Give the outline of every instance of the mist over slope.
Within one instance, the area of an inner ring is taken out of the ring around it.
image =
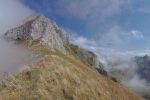
[[[98,73],[95,69],[85,64],[79,59],[70,54],[68,55],[64,55],[63,53],[59,52],[49,52],[45,53],[44,51],[45,56],[41,58],[32,64],[24,67],[26,68],[16,75],[9,78],[9,80],[4,81],[0,86],[0,99],[5,100],[15,100],[24,99],[31,100],[35,99],[44,100],[42,99],[50,100],[48,99],[55,100],[87,100],[92,100],[90,99],[99,100],[142,100],[144,99],[140,97],[131,92],[124,88],[120,85],[108,79],[102,75]],[[31,47],[31,48],[35,48],[36,44]],[[36,50],[40,50],[38,47]]]
[[[15,72],[19,69],[21,65],[29,63],[31,59],[29,58],[31,58],[30,53],[26,50],[25,50],[22,48],[12,43],[8,43],[8,42],[1,39],[0,42],[0,79],[3,79],[4,78],[6,73],[9,74],[11,74]]]
[[[18,46],[12,42],[5,41],[3,37],[3,34],[10,29],[14,27],[18,26],[24,22],[31,14],[32,16],[32,11],[30,10],[26,7],[18,0],[1,0],[0,7],[0,23],[1,21],[0,30],[0,80],[3,76],[4,78],[4,73],[10,73],[14,72],[23,64],[27,63],[30,57],[29,55],[30,53],[22,48]]]
[[[149,70],[146,70],[146,68],[149,68],[148,61],[144,60],[145,56],[143,59],[142,56],[138,56],[138,54],[132,55],[126,54],[128,55],[122,54],[124,55],[118,54],[115,55],[113,54],[106,57],[106,55],[103,60],[104,61],[103,64],[105,65],[105,69],[106,69],[109,75],[114,77],[122,83],[120,84],[122,84],[132,90],[141,95],[148,97],[150,96],[150,81],[146,78],[149,77],[148,74],[144,75],[143,72],[146,71],[149,73]]]

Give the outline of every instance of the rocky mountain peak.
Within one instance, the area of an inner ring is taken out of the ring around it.
[[[12,29],[8,31],[4,34],[4,37],[9,40],[13,40],[17,41],[24,40],[28,41],[32,44],[33,41],[39,41],[44,45],[48,47],[49,49],[54,50],[56,49],[64,53],[66,53],[66,51],[64,47],[64,45],[70,44],[70,37],[68,35],[63,29],[59,28],[55,22],[49,19],[44,16],[35,16],[33,17],[22,25],[13,29]]]
[[[107,76],[107,72],[105,71],[104,67],[100,61],[98,61],[97,55],[94,53],[90,51],[86,50],[82,48],[80,48],[76,45],[73,44],[69,41],[71,40],[67,33],[62,29],[58,27],[56,23],[53,21],[49,19],[44,16],[34,16],[32,17],[22,25],[18,27],[8,30],[4,35],[4,36],[7,40],[20,41],[26,41],[31,45],[34,43],[32,42],[38,41],[45,47],[49,48],[49,50],[55,51],[53,50],[58,50],[65,54],[71,50],[75,55],[76,56],[82,61],[87,64],[94,67],[102,74],[106,76]],[[69,51],[68,49],[69,47]],[[65,48],[66,47],[68,48]]]

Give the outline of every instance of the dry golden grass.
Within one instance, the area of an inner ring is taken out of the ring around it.
[[[0,84],[0,100],[143,100],[142,98],[138,96],[124,88],[120,85],[116,83],[115,83],[101,75],[94,69],[91,67],[89,67],[73,56],[69,55],[64,55],[59,52],[56,52],[50,55],[46,55],[42,58],[35,62],[31,65],[26,67],[21,71],[17,74],[11,77]]]
[[[73,55],[70,54],[64,55],[58,51],[54,52],[52,52],[48,49],[44,47],[43,47],[38,41],[33,43],[31,47],[27,48],[30,50],[35,53],[38,53],[44,56],[29,66],[25,66],[20,72],[15,75],[4,81],[0,84],[0,100],[142,100],[142,98],[129,91],[118,84],[111,81],[105,77],[101,75],[92,67],[90,67],[82,62],[80,59],[79,61],[77,56],[76,58],[74,53]],[[24,43],[24,44],[26,48],[26,43]]]

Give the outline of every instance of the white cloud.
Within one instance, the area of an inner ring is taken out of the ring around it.
[[[104,16],[102,17],[106,16],[105,17],[113,15],[117,13],[122,10],[125,6],[126,4],[130,4],[130,0],[125,0],[127,1],[121,0],[57,0],[56,4],[58,5],[56,10],[58,14],[60,14],[64,16],[77,18],[78,19],[88,20],[89,19],[101,17]]]
[[[3,33],[9,29],[16,26],[17,25],[21,23],[21,22],[32,14],[32,11],[25,6],[19,1],[21,0],[0,0],[0,23],[1,21],[0,28],[0,33]]]
[[[75,33],[73,33],[72,35],[71,33],[72,41],[73,43],[80,46],[81,47],[82,47],[89,50],[93,50],[97,49],[98,45],[97,45],[96,41],[85,38],[87,37],[80,36]]]
[[[131,43],[129,41],[135,38],[144,38],[144,37],[141,32],[136,30],[126,31],[121,28],[122,27],[115,25],[117,26],[114,26],[108,30],[104,33],[99,36],[97,36],[97,39],[93,39],[87,38],[83,36],[81,36],[69,29],[66,29],[67,32],[71,34],[72,39],[73,43],[74,43],[80,46],[89,50],[91,50],[97,53],[98,54],[103,54],[101,55],[106,54],[104,55],[109,54],[107,55],[115,53],[116,54],[115,52],[118,52],[116,53],[123,56],[127,55],[134,56],[138,55],[142,55],[150,53],[150,51],[149,50],[137,51],[131,51],[125,50],[123,49],[127,46],[125,45],[130,45],[127,43]]]
[[[113,51],[113,49],[109,48],[107,48],[100,46],[98,41],[86,38],[86,37],[81,36],[69,29],[64,29],[69,33],[70,33],[72,40],[73,43],[79,46],[88,50],[90,50],[100,55],[100,54],[105,53],[108,51]]]
[[[115,26],[109,29],[109,30],[104,33],[102,33],[104,34],[100,37],[99,42],[101,46],[114,48],[119,47],[122,45],[123,41],[122,37],[124,36],[122,35],[125,35],[122,31],[119,26]]]
[[[127,46],[125,45],[131,45],[129,44],[131,40],[136,39],[143,39],[144,37],[144,35],[141,31],[137,30],[126,31],[121,27],[117,25],[115,26],[114,26],[109,29],[104,33],[100,36],[99,41],[98,41],[100,46],[105,47],[107,47],[115,49],[120,50],[125,47]]]
[[[114,51],[112,52],[108,52],[110,53],[103,55],[105,56],[101,56],[104,66],[105,64],[105,69],[108,71],[109,75],[110,75],[118,79],[123,85],[141,95],[150,95],[150,86],[149,88],[150,82],[146,81],[145,79],[140,77],[140,73],[137,72],[137,71],[139,67],[136,63],[134,57],[137,56],[144,56],[146,54],[150,54],[150,51],[123,51],[125,52],[121,51]],[[100,60],[101,62],[101,59]]]
[[[142,32],[137,30],[132,30],[131,33],[133,36],[133,37],[138,38],[144,38],[144,36]]]
[[[105,26],[109,25],[108,24],[106,25],[107,20],[105,19],[108,19],[113,16],[118,14],[125,9],[128,9],[131,3],[131,0],[56,0],[55,3],[56,7],[55,7],[51,9],[55,10],[55,14],[62,16],[69,19],[76,19],[81,21],[87,24],[85,26],[90,30],[94,31],[98,31],[100,27]]]
[[[17,46],[12,43],[13,44],[7,43],[7,42],[3,40],[1,35],[4,34],[5,30],[6,32],[7,30],[15,27],[21,23],[28,17],[32,14],[32,11],[25,6],[18,0],[0,0],[0,79],[4,77],[4,75],[3,77],[4,72],[16,72],[18,68],[27,62],[32,60],[28,59],[30,58],[30,53],[27,51],[23,49],[18,46]]]
[[[145,80],[140,78],[139,75],[135,74],[131,79],[125,80],[121,83],[123,84],[127,87],[133,90],[133,91],[137,91],[136,92],[145,96],[146,95],[150,95],[150,90],[149,83]]]

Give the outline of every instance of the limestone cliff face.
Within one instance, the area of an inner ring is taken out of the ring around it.
[[[12,29],[5,33],[4,37],[8,39],[15,40],[25,40],[30,42],[31,44],[33,41],[37,41],[39,40],[43,45],[48,47],[49,49],[54,50],[56,49],[64,53],[66,53],[66,51],[64,47],[64,45],[68,44],[70,43],[70,39],[67,33],[56,25],[56,23],[50,20],[44,16],[36,16],[34,17],[30,20],[28,21],[24,24],[16,28]]]

